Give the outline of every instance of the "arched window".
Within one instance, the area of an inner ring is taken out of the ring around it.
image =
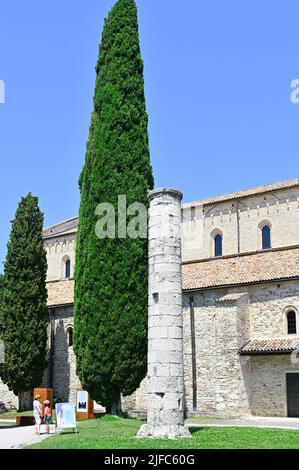
[[[70,278],[71,276],[71,263],[70,259],[67,259],[65,262],[65,278]]]
[[[271,247],[271,230],[269,226],[268,225],[264,225],[262,229],[262,248],[263,250],[270,249]]]
[[[67,341],[68,347],[72,347],[73,345],[73,329],[72,327],[68,327],[67,330]]]
[[[289,311],[287,314],[287,318],[288,334],[295,334],[297,333],[296,320],[296,312],[294,311]]]
[[[215,257],[223,256],[222,255],[222,236],[221,234],[217,234],[214,239],[214,251]]]

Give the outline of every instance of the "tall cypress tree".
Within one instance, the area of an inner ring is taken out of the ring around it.
[[[43,216],[38,205],[38,199],[30,194],[21,199],[13,222],[4,269],[4,275],[1,279],[1,286],[0,304],[1,312],[0,317],[3,328],[1,332],[1,338],[4,342],[5,348],[5,364],[1,367],[0,374],[1,378],[15,394],[19,394],[19,408],[23,408],[24,393],[40,385],[47,364],[46,359],[47,329],[49,317],[48,315],[46,281],[47,265],[46,254],[42,238]]]
[[[134,0],[119,0],[111,10],[105,22],[96,70],[94,103],[85,162],[79,183],[81,194],[80,216],[77,240],[76,259],[75,314],[74,347],[77,359],[77,372],[84,388],[90,392],[92,397],[117,414],[120,410],[120,394],[130,395],[139,385],[146,373],[147,340],[148,244],[147,239],[115,238],[98,239],[95,234],[97,218],[95,211],[99,203],[112,203],[116,213],[116,235],[118,231],[118,195],[126,195],[128,205],[135,202],[143,203],[147,207],[147,191],[153,188],[153,179],[149,154],[148,131],[148,117],[146,111],[144,91],[143,64],[140,51],[137,12]],[[127,216],[127,224],[131,219]]]

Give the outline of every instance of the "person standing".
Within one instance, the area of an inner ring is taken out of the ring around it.
[[[50,401],[49,400],[45,400],[44,403],[44,420],[46,427],[46,433],[48,436],[50,429],[50,422],[52,414],[51,405]]]
[[[36,434],[40,435],[40,427],[42,419],[42,406],[40,402],[40,395],[36,395],[33,404],[33,408],[35,423],[35,428]]]

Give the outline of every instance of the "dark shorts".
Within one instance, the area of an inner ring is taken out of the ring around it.
[[[46,424],[50,424],[51,416],[45,416],[44,419],[44,423]]]

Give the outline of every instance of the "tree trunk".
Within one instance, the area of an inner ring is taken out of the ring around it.
[[[32,392],[28,391],[26,392],[19,392],[18,395],[18,411],[27,411],[32,410]]]
[[[121,396],[120,391],[116,400],[111,406],[110,411],[111,415],[119,417],[122,417],[123,415],[122,409]]]

